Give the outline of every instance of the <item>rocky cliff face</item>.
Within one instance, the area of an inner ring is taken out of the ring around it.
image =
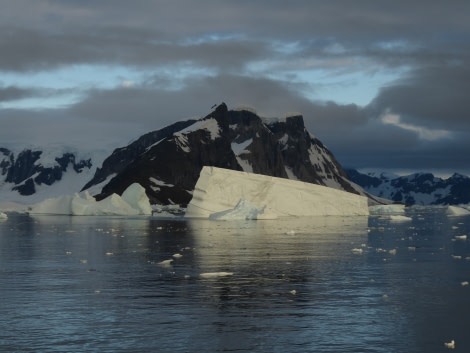
[[[116,150],[106,159],[93,178],[83,189],[88,189],[99,184],[103,185],[101,191],[94,197],[101,199],[113,193],[121,194],[131,183],[138,182],[145,188],[151,202],[155,204],[177,204],[186,205],[191,200],[193,190],[203,166],[211,166],[299,180],[332,187],[359,194],[362,190],[351,183],[340,165],[323,144],[305,130],[302,116],[293,116],[285,119],[264,121],[252,111],[228,111],[226,104],[222,104],[201,120],[183,121],[143,136],[130,145]]]
[[[407,176],[391,177],[384,174],[378,176],[361,173],[353,169],[348,169],[347,172],[352,181],[363,187],[366,191],[373,195],[409,205],[445,205],[466,204],[470,203],[470,178],[457,173],[446,179],[439,178],[430,173],[420,173],[412,174]]]
[[[21,152],[15,157],[13,152],[5,148],[0,148],[0,172],[6,184],[13,190],[24,196],[33,195],[36,191],[36,187],[40,185],[51,185],[60,180],[70,166],[77,173],[81,173],[84,168],[91,169],[91,160],[77,160],[73,153],[64,153],[52,158],[52,161],[48,156],[47,161],[42,158],[44,151],[26,149]]]

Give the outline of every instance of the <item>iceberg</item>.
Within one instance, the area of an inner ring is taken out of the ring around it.
[[[56,198],[50,198],[32,206],[29,211],[30,214],[45,214],[68,215],[93,216],[121,216],[144,215],[151,215],[152,211],[149,200],[144,189],[140,184],[134,183],[127,188],[121,196],[113,194],[100,201],[96,201],[87,191],[81,194],[67,195]]]
[[[266,206],[260,208],[256,205],[244,199],[240,199],[236,206],[232,209],[224,211],[214,213],[209,215],[209,219],[214,220],[245,220],[268,219],[275,219],[278,217],[269,211]]]
[[[152,209],[144,188],[138,183],[133,183],[125,190],[121,196],[122,199],[134,209],[138,210],[140,214],[151,215],[152,213]]]
[[[298,181],[213,167],[204,166],[202,169],[193,193],[193,197],[188,206],[185,217],[192,218],[209,218],[216,219],[232,217],[243,208],[246,212],[248,202],[255,206],[248,212],[248,216],[257,213],[257,219],[291,216],[365,215],[369,215],[368,202],[366,197],[324,186]],[[269,216],[263,216],[263,209],[269,210]],[[240,206],[240,200],[245,200]]]
[[[371,214],[385,214],[396,213],[400,214],[405,213],[405,205],[403,204],[388,204],[386,205],[377,205],[371,206],[370,205],[369,210]]]
[[[449,216],[463,216],[470,215],[470,211],[463,207],[450,205],[447,207],[446,214]]]

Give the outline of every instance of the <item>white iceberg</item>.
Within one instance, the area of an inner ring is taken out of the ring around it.
[[[151,215],[152,211],[149,200],[143,187],[139,184],[134,183],[127,188],[121,196],[113,194],[100,201],[96,201],[88,192],[72,195],[67,195],[56,198],[50,198],[30,207],[29,213],[34,214],[80,215],[83,216],[121,216],[144,215]]]
[[[133,183],[125,190],[121,196],[122,199],[133,208],[139,211],[140,214],[151,215],[152,213],[152,209],[148,198],[145,192],[145,188],[141,186],[141,185],[137,183]]]
[[[383,214],[396,213],[400,214],[405,213],[405,205],[403,204],[388,204],[386,205],[377,205],[371,206],[370,205],[369,210],[371,214]]]
[[[369,211],[366,197],[319,185],[292,180],[244,172],[205,166],[201,171],[200,176],[196,184],[192,199],[188,206],[185,217],[208,218],[212,215],[222,212],[229,214],[233,212],[240,200],[245,200],[255,205],[265,205],[265,209],[269,210],[269,218],[288,216],[314,216],[337,215],[368,215]],[[256,212],[261,211],[258,207]]]
[[[3,213],[4,212],[0,212],[0,220],[7,220],[8,218],[7,214]]]
[[[274,219],[278,217],[274,214],[270,214],[268,211],[266,206],[260,208],[256,205],[244,199],[240,199],[236,206],[234,208],[224,211],[214,213],[209,215],[209,219],[214,220],[245,220],[268,219]]]
[[[448,206],[446,212],[447,215],[450,216],[461,216],[470,215],[470,211],[463,207],[455,206]]]

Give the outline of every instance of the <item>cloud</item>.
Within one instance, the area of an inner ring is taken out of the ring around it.
[[[115,147],[125,145],[130,139],[178,120],[207,114],[213,104],[224,101],[232,108],[242,105],[252,106],[264,116],[281,116],[288,111],[301,111],[308,129],[328,146],[343,164],[355,166],[432,167],[438,165],[457,168],[469,165],[468,146],[470,139],[470,104],[466,96],[470,88],[470,23],[468,19],[470,4],[467,0],[455,0],[450,4],[429,0],[381,2],[365,0],[314,1],[304,0],[292,2],[277,0],[246,1],[202,0],[195,6],[193,0],[143,0],[131,4],[126,0],[83,1],[79,0],[5,0],[0,13],[0,71],[3,75],[0,87],[0,141],[74,141],[88,146],[105,139]],[[88,76],[87,80],[76,79],[81,72]],[[357,101],[359,94],[365,97],[361,103]]]
[[[16,100],[24,98],[31,96],[34,92],[34,90],[29,89],[25,89],[14,86],[10,86],[4,87],[0,86],[0,102],[4,102]]]
[[[399,114],[405,123],[425,126],[429,128],[457,131],[470,128],[470,120],[467,115],[470,110],[470,102],[467,94],[470,90],[470,70],[468,65],[450,63],[446,66],[435,66],[419,68],[413,71],[406,77],[389,86],[382,89],[371,105],[377,113],[388,109],[394,113]]]

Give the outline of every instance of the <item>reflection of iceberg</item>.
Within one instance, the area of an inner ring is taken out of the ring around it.
[[[255,222],[242,220],[231,222],[214,222],[207,219],[189,219],[187,225],[193,241],[191,251],[199,274],[204,273],[212,273],[229,272],[238,275],[246,275],[252,272],[266,271],[275,274],[292,269],[293,264],[326,259],[342,258],[345,253],[349,254],[352,247],[360,247],[367,239],[368,217],[332,216],[328,217],[284,217],[267,222]]]
[[[124,192],[121,196],[114,194],[98,202],[86,192],[82,194],[69,195],[48,199],[42,202],[32,206],[29,212],[32,214],[48,214],[71,215],[89,215],[93,216],[110,215],[150,215],[152,212],[148,197],[146,196],[144,188],[138,184],[131,184]]]
[[[207,218],[212,214],[233,209],[241,199],[262,207],[267,204],[273,214],[279,216],[313,216],[336,215],[369,215],[367,198],[354,194],[331,188],[314,184],[256,174],[211,167],[204,167],[196,184],[192,199],[187,209],[186,217]]]

